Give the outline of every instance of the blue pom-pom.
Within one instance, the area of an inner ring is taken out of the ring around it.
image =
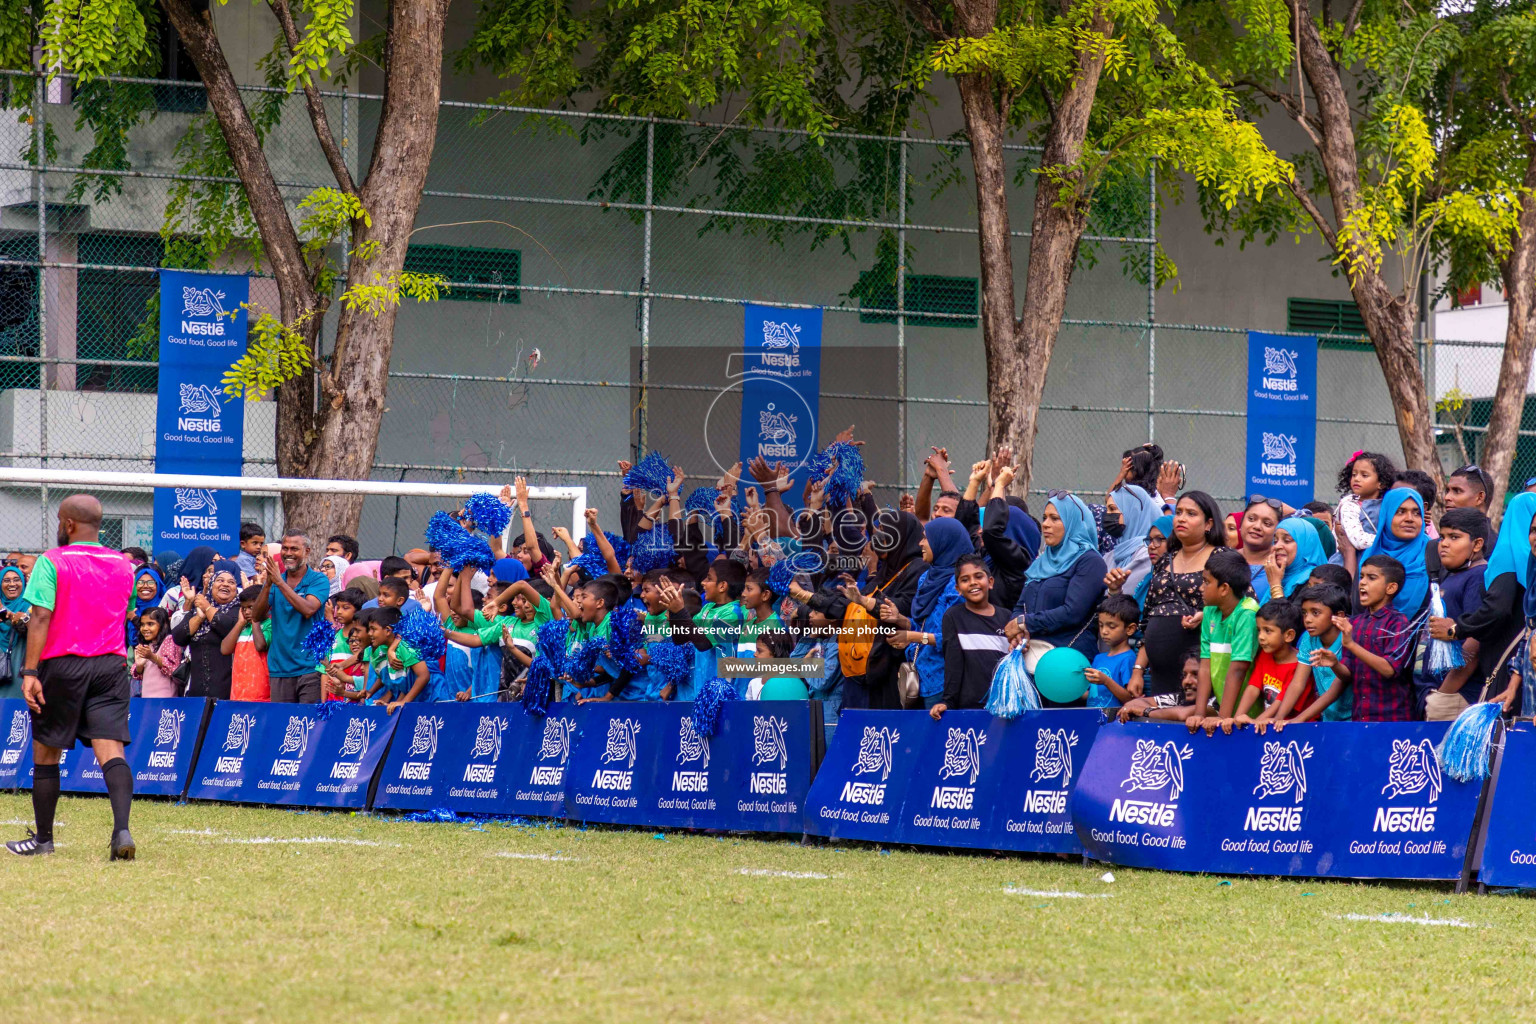
[[[643,613],[638,610],[620,608],[609,616],[610,636],[606,651],[626,672],[637,673],[641,671],[636,655],[644,645],[643,634]]]
[[[432,662],[440,658],[446,653],[447,641],[442,623],[433,615],[417,607],[408,607],[394,629],[396,636],[411,647],[423,661]]]
[[[821,557],[812,551],[803,551],[776,561],[770,568],[767,581],[769,589],[777,596],[785,596],[797,575],[812,575],[821,569]]]
[[[1466,782],[1487,779],[1490,769],[1490,756],[1495,728],[1502,716],[1502,702],[1494,701],[1473,704],[1461,712],[1448,729],[1440,746],[1436,752],[1438,762],[1444,773],[1459,781]]]
[[[649,665],[659,671],[665,684],[675,687],[682,685],[692,674],[695,650],[691,644],[675,644],[669,641],[657,641],[645,645]]]
[[[865,472],[865,464],[858,447],[850,442],[835,442],[808,460],[809,479],[825,482],[825,494],[830,508],[838,508],[846,505],[856,497],[862,485]]]
[[[433,550],[444,551],[458,538],[466,533],[462,525],[452,514],[438,509],[431,517],[424,532],[425,541]]]
[[[310,661],[322,666],[327,664],[332,653],[337,632],[337,627],[323,616],[317,615],[313,619],[310,627],[300,641],[300,648]]]
[[[736,698],[736,688],[730,681],[716,677],[705,682],[700,688],[693,702],[691,718],[695,731],[700,737],[710,738],[716,735],[719,730],[726,703]]]
[[[461,530],[461,536],[453,538],[449,546],[440,549],[444,559],[455,572],[459,572],[468,567],[488,571],[493,568],[495,560],[487,541]]]
[[[327,721],[343,709],[354,706],[347,700],[326,700],[314,705],[314,716],[317,721]]]
[[[591,683],[596,672],[598,658],[603,650],[603,642],[596,637],[575,644],[566,655],[562,673],[574,686],[583,687]]]
[[[1024,712],[1041,708],[1040,698],[1025,664],[1024,650],[1022,646],[1011,651],[998,664],[990,686],[986,710],[996,717],[1013,720]]]
[[[588,581],[607,574],[610,570],[593,533],[589,531],[582,543],[582,553],[574,558],[570,564],[580,569]],[[622,538],[604,530],[604,534],[614,549],[615,557],[622,570],[628,554],[629,546]]]
[[[1425,657],[1425,670],[1428,675],[1437,680],[1442,680],[1453,670],[1465,666],[1465,659],[1460,642],[1431,639],[1428,645]],[[1432,583],[1429,615],[1433,617],[1446,617],[1446,610],[1441,589],[1439,583]]]
[[[658,525],[651,530],[642,532],[630,549],[634,569],[638,572],[643,573],[654,569],[671,568],[676,565],[677,555],[669,532],[664,526]]]
[[[672,475],[672,470],[665,457],[659,451],[652,451],[631,468],[624,476],[622,486],[627,489],[637,489],[659,494],[665,492]]]
[[[527,713],[542,717],[547,714],[548,708],[553,699],[556,676],[551,666],[549,659],[541,654],[533,659],[526,676],[521,702]]]
[[[556,676],[563,674],[570,626],[570,620],[562,618],[550,620],[537,628],[535,646],[539,655],[547,659],[552,673]]]
[[[482,492],[471,495],[465,502],[464,508],[467,518],[480,530],[491,536],[500,536],[506,529],[511,519],[512,509],[497,496],[486,492]]]

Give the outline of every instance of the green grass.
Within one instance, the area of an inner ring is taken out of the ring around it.
[[[1531,1019],[1536,907],[1521,897],[1454,896],[1449,887],[1188,876],[1116,868],[1110,885],[1079,861],[923,852],[695,835],[565,827],[419,824],[366,816],[143,801],[133,811],[141,858],[129,865],[106,862],[109,809],[103,799],[67,798],[60,803],[59,851],[49,859],[0,859],[6,937],[0,943],[0,1003],[8,1020],[84,1021],[618,1021],[1331,1020],[1350,1021]],[[0,795],[0,831],[20,836],[31,811],[28,796]],[[1341,919],[1349,913],[1459,918],[1476,929]],[[1108,898],[1056,899],[1006,893],[1008,887],[1107,894]],[[826,879],[743,875],[743,870],[811,872]],[[348,840],[352,843],[240,843],[258,838]]]

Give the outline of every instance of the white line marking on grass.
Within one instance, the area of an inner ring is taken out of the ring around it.
[[[737,873],[745,876],[789,878],[794,879],[827,879],[834,876],[813,872],[801,872],[746,868],[740,868]]]
[[[1334,915],[1340,919],[1354,921],[1396,924],[1411,924],[1431,926],[1446,926],[1464,928],[1477,928],[1481,926],[1458,919],[1432,919],[1427,916],[1417,917],[1388,913],[1377,915],[1352,914]]]
[[[252,838],[227,838],[222,841],[228,844],[261,845],[274,844],[329,844],[375,847],[385,845],[377,841],[326,837],[289,838],[269,837],[254,837]],[[400,844],[389,844],[396,846]]]
[[[171,829],[165,830],[165,834],[180,835],[215,836],[221,833],[211,828],[205,828],[203,829]]]
[[[23,819],[18,818],[0,820],[0,825],[11,826],[22,826],[31,827],[35,825],[35,821],[31,818]],[[54,825],[56,828],[66,825],[67,822],[60,820],[55,820]]]
[[[1085,898],[1110,898],[1113,894],[1106,893],[1086,894],[1074,891],[1038,890],[1008,886],[1003,891],[1007,894],[1046,898],[1068,898],[1072,899]]]
[[[566,862],[580,860],[573,857],[540,853],[531,853],[504,851],[500,851],[491,855],[499,858],[542,861],[553,861]]]

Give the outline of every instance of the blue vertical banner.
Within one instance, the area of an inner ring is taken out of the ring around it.
[[[156,472],[239,477],[242,471],[244,399],[224,394],[222,377],[246,352],[249,281],[246,276],[170,270],[161,270],[159,376],[156,424]],[[154,501],[155,548],[186,550],[205,543],[227,553],[236,548],[240,521],[240,492],[236,489],[157,488]]]
[[[816,452],[821,359],[822,309],[782,309],[748,303],[744,307],[741,440],[740,458],[744,466],[760,455],[770,464],[782,462],[791,470],[794,493],[798,493],[805,480],[805,462]]]
[[[1277,498],[1296,508],[1315,499],[1314,463],[1317,414],[1316,388],[1317,338],[1248,332],[1247,422],[1245,487],[1248,493]]]

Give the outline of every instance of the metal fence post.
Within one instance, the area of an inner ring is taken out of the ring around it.
[[[635,455],[637,461],[644,456],[648,441],[648,410],[650,374],[649,350],[650,344],[652,228],[654,197],[654,164],[655,120],[653,116],[646,125],[645,207],[643,215],[643,239],[641,293],[641,332],[640,393],[638,428],[639,445]]]
[[[898,485],[903,491],[908,483],[906,350],[905,329],[905,257],[906,223],[907,133],[904,127],[899,144],[898,204],[897,234],[898,256],[896,290],[898,366],[897,394],[898,398]]]
[[[1150,239],[1147,265],[1148,281],[1147,304],[1147,370],[1148,380],[1147,403],[1147,438],[1149,442],[1155,441],[1155,367],[1156,345],[1155,314],[1157,233],[1156,186],[1155,160],[1149,166],[1149,187],[1148,238]]]
[[[46,166],[45,134],[43,129],[44,99],[47,82],[42,67],[37,67],[36,72],[33,102],[34,189],[37,206],[37,230],[38,264],[37,275],[39,379],[39,466],[46,470],[48,449],[48,351],[47,336],[46,219],[45,183],[44,174]],[[49,499],[47,483],[40,485],[40,552],[51,548],[48,509]]]

